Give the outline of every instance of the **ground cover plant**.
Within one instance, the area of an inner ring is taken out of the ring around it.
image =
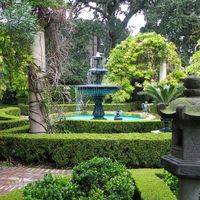
[[[78,199],[85,200],[132,200],[135,188],[133,179],[130,172],[122,165],[107,158],[100,158],[96,157],[88,161],[81,163],[77,166],[73,168],[72,175],[71,179],[65,177],[57,176],[53,176],[49,174],[45,176],[43,180],[37,181],[26,186],[23,193],[25,197],[25,200],[43,200],[47,199],[58,200],[74,200]]]

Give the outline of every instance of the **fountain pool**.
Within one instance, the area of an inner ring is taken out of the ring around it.
[[[91,114],[77,114],[73,115],[65,116],[65,119],[76,120],[89,120],[93,119],[93,115]],[[142,118],[139,116],[133,116],[135,115],[131,116],[123,115],[122,118],[123,121],[133,121],[144,120],[144,118]],[[115,114],[105,114],[105,116],[104,117],[108,120],[114,120]],[[117,119],[116,121],[118,121]]]

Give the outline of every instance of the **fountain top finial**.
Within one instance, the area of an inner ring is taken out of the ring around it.
[[[102,57],[100,53],[101,52],[97,52],[95,57]]]

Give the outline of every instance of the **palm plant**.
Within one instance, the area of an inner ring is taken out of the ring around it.
[[[179,85],[173,86],[175,85],[160,85],[156,86],[148,85],[143,91],[138,93],[138,94],[142,95],[146,95],[151,97],[152,99],[158,103],[162,103],[166,105],[170,104],[169,103],[177,98],[183,94],[184,88],[183,86]]]
[[[141,92],[138,93],[140,94],[149,96],[158,103],[164,105],[164,107],[162,105],[162,109],[163,108],[167,106],[170,102],[174,100],[183,94],[184,88],[183,86],[179,85],[176,86],[172,85],[159,85],[155,87],[156,86],[149,85]],[[164,132],[171,132],[171,128],[169,127],[171,120],[172,119],[166,118],[164,117],[160,111],[161,106],[157,105],[157,109],[158,113],[161,117],[161,121],[163,121],[164,127],[159,131]]]

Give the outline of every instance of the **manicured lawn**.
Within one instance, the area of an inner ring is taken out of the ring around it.
[[[22,195],[22,191],[20,190],[15,190],[13,191],[8,193],[8,194],[1,196],[0,195],[0,200],[23,200],[24,199]]]

